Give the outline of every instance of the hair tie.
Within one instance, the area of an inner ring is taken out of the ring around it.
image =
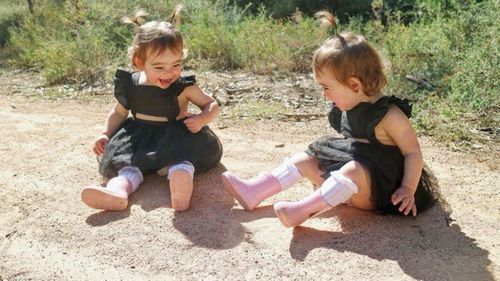
[[[175,6],[171,16],[169,20],[170,24],[174,27],[177,27],[180,23],[180,11],[182,10],[183,6],[182,4],[179,4]]]
[[[144,9],[140,9],[136,11],[134,16],[132,17],[123,17],[121,20],[121,22],[127,24],[131,24],[137,27],[139,27],[145,23],[145,20],[142,18],[148,16],[148,14]]]
[[[347,47],[347,43],[345,39],[339,34],[338,29],[337,23],[333,14],[327,11],[320,11],[315,14],[315,15],[320,21],[322,25],[323,29],[323,34],[327,32],[329,26],[331,26],[333,30],[333,35],[329,37],[332,38],[337,37],[339,40],[343,48]]]
[[[333,36],[336,36],[339,40],[341,43],[342,48],[346,48],[348,46],[346,41],[345,41],[344,37],[337,33]]]
[[[338,29],[337,23],[335,19],[334,15],[331,15],[331,16],[328,20],[331,22],[334,34],[332,37],[337,37],[341,43],[342,48],[343,48],[347,47],[347,43],[344,38],[344,37],[339,34]]]

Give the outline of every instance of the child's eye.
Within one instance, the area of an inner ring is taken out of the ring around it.
[[[163,70],[163,67],[155,67],[155,70]]]

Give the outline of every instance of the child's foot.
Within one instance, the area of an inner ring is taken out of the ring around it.
[[[124,193],[99,186],[89,186],[84,188],[81,192],[81,199],[84,203],[90,207],[95,209],[114,210],[122,210],[126,208],[128,204],[128,196],[126,192]]]
[[[265,199],[277,193],[281,190],[279,181],[270,173],[264,172],[254,178],[247,180],[242,180],[228,170],[222,174],[223,183],[226,189],[240,204],[245,210],[250,211],[254,209]]]
[[[171,198],[172,208],[176,211],[186,211],[189,207],[190,201],[193,189],[193,178],[191,174],[183,170],[177,170],[173,171],[170,177],[170,182]]]
[[[294,227],[300,225],[308,219],[317,215],[332,208],[326,201],[322,199],[319,189],[313,193],[305,198],[299,201],[295,202],[278,202],[274,204],[274,209],[275,213],[280,220],[283,225],[287,227]]]

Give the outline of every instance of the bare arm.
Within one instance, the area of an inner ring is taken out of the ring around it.
[[[108,138],[115,133],[118,128],[128,116],[129,112],[129,111],[120,104],[116,103],[115,107],[110,111],[106,120],[102,134],[107,136]]]
[[[113,109],[109,113],[105,123],[104,129],[100,136],[97,138],[92,147],[93,152],[97,155],[101,155],[105,150],[106,144],[108,143],[110,136],[114,134],[118,128],[122,123],[128,116],[129,111],[120,104],[118,102]]]
[[[404,175],[400,186],[393,194],[391,198],[394,205],[401,203],[399,211],[404,213],[406,216],[411,210],[415,216],[417,211],[414,202],[414,196],[418,183],[420,179],[423,165],[423,159],[420,146],[414,130],[409,120],[403,112],[396,106],[391,106],[388,112],[381,123],[385,132],[399,148],[404,157]]]
[[[190,131],[194,133],[198,132],[201,128],[214,120],[218,114],[220,109],[217,103],[214,98],[205,93],[197,86],[193,85],[188,87],[184,90],[183,94],[187,100],[195,105],[203,111],[199,114],[195,115],[187,115],[187,118],[184,122]]]
[[[423,165],[423,159],[421,149],[415,132],[409,120],[403,112],[396,106],[391,106],[388,112],[384,118],[383,128],[387,134],[399,148],[405,159],[404,164],[404,176],[401,185],[409,187],[414,193],[416,189],[420,178]]]

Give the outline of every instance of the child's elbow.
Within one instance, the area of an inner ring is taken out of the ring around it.
[[[421,150],[419,149],[412,151],[404,154],[402,155],[406,158],[404,159],[410,159],[415,163],[421,165],[423,165],[423,155]]]
[[[217,101],[215,99],[211,104],[212,111],[213,111],[215,115],[218,115],[220,111],[220,107]]]
[[[423,168],[423,155],[421,150],[417,150],[419,151],[415,151],[412,156],[414,160],[415,163],[421,168]]]

